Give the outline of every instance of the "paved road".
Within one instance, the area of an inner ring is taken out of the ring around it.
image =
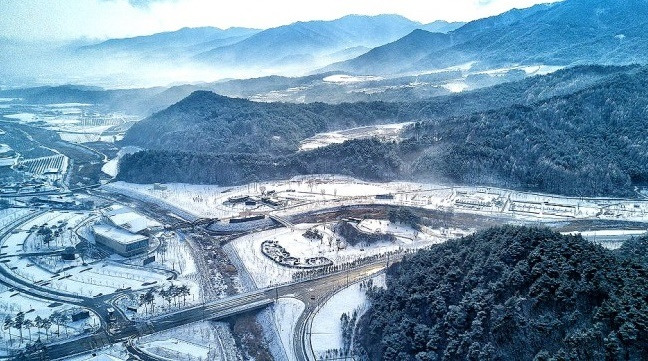
[[[384,262],[378,262],[353,269],[308,280],[304,280],[272,288],[263,289],[200,305],[170,314],[161,316],[146,322],[135,322],[127,320],[121,313],[115,313],[116,320],[109,324],[109,316],[107,311],[111,306],[110,301],[116,294],[93,298],[75,296],[36,286],[17,277],[4,267],[0,267],[0,280],[25,293],[41,298],[72,303],[89,308],[99,316],[102,327],[98,332],[56,344],[48,345],[46,351],[46,358],[51,360],[64,358],[73,355],[83,353],[116,343],[125,342],[134,337],[139,337],[200,321],[226,318],[237,314],[264,307],[274,302],[278,297],[293,297],[304,300],[307,305],[315,305],[333,292],[349,284],[365,278],[384,268]],[[302,332],[299,340],[305,340]],[[126,293],[131,291],[122,291],[118,293]]]
[[[124,320],[119,321],[109,331],[101,330],[94,334],[81,337],[73,340],[47,346],[46,353],[46,359],[53,360],[91,351],[108,345],[127,341],[132,338],[159,332],[200,321],[223,319],[242,313],[265,307],[273,303],[277,297],[294,297],[304,300],[316,300],[351,283],[367,278],[386,267],[384,262],[379,262],[362,266],[352,270],[335,273],[313,279],[300,281],[276,287],[263,289],[234,296],[200,305],[173,313],[160,316],[145,322],[136,322]],[[34,357],[25,360],[36,360],[40,358]],[[103,302],[103,300],[95,300],[92,302]],[[100,309],[106,307],[95,306]]]
[[[312,320],[320,306],[336,292],[349,285],[368,278],[384,270],[388,264],[384,261],[378,261],[378,262],[353,270],[339,274],[327,287],[310,287],[309,297],[305,298],[299,293],[294,296],[305,302],[305,309],[299,317],[294,330],[293,351],[295,356],[298,361],[314,361],[315,357],[312,351],[310,335]],[[400,260],[399,256],[396,260]],[[326,279],[328,283],[328,276]]]

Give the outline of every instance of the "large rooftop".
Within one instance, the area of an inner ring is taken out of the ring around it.
[[[102,224],[98,224],[93,226],[95,234],[108,238],[112,239],[120,243],[125,245],[134,243],[148,239],[144,236],[130,233],[122,229],[115,227],[107,225]]]
[[[133,209],[119,205],[113,205],[105,210],[104,214],[114,225],[127,230],[133,233],[137,233],[147,229],[161,226],[159,223],[132,210]]]

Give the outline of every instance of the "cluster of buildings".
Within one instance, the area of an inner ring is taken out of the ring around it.
[[[145,253],[148,249],[150,236],[153,232],[161,229],[162,225],[155,221],[136,212],[130,208],[118,205],[114,205],[103,210],[102,214],[101,221],[93,226],[93,231],[96,243],[102,245],[120,255],[126,257],[130,257],[138,254]]]
[[[0,194],[17,195],[51,191],[57,189],[45,181],[46,180],[30,177],[25,180],[17,182],[0,182]]]

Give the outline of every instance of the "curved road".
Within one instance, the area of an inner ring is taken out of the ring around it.
[[[316,308],[317,304],[334,292],[349,284],[368,278],[386,267],[385,260],[378,260],[374,262],[351,269],[314,278],[302,280],[279,286],[242,294],[160,316],[145,322],[128,321],[122,314],[116,313],[117,321],[108,323],[109,316],[107,310],[111,307],[110,300],[119,294],[133,292],[125,290],[114,294],[93,298],[77,296],[72,297],[68,294],[34,285],[17,277],[4,267],[0,267],[0,279],[20,291],[37,297],[76,304],[90,309],[99,316],[102,326],[99,331],[60,343],[47,345],[46,350],[47,359],[59,359],[94,350],[108,345],[127,341],[131,338],[159,332],[191,323],[205,320],[222,319],[244,312],[264,307],[273,303],[276,298],[288,296],[306,300],[306,304],[310,306],[305,314],[302,330],[295,345],[303,345],[308,327],[309,314]],[[307,348],[303,348],[298,360],[310,360],[306,353]]]
[[[314,296],[327,294],[350,283],[356,282],[374,275],[385,267],[385,262],[379,262],[362,266],[352,270],[335,273],[313,279],[300,281],[276,287],[267,288],[230,297],[220,300],[196,306],[172,313],[159,316],[144,322],[127,321],[112,329],[110,333],[102,330],[94,334],[74,340],[47,346],[46,353],[49,360],[59,359],[86,352],[111,344],[128,341],[131,337],[138,337],[163,331],[199,321],[222,319],[244,312],[265,307],[273,303],[277,297],[297,297],[302,299]]]

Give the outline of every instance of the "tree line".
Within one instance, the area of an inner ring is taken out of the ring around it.
[[[431,361],[439,360],[643,360],[648,354],[648,338],[644,337],[648,329],[648,269],[641,263],[618,255],[578,236],[567,236],[542,228],[503,226],[482,231],[470,236],[450,241],[407,257],[387,271],[387,289],[374,288],[369,293],[371,308],[361,319],[356,339],[356,347],[367,360]]]
[[[250,105],[247,100],[213,99],[215,95],[200,94],[132,127],[126,141],[154,149],[124,157],[120,165],[119,179],[136,183],[169,182],[212,183],[227,185],[284,178],[300,174],[329,173],[348,175],[368,180],[412,180],[475,185],[488,185],[577,196],[632,196],[635,186],[648,185],[648,154],[644,150],[647,145],[648,129],[643,124],[648,115],[648,68],[617,68],[595,67],[571,69],[550,77],[536,77],[520,82],[484,89],[454,98],[445,98],[415,103],[358,103],[333,106],[317,103],[305,105],[287,104]],[[383,142],[376,139],[354,140],[306,152],[295,152],[300,140],[317,132],[333,128],[414,119],[419,121],[407,128],[401,142]]]

